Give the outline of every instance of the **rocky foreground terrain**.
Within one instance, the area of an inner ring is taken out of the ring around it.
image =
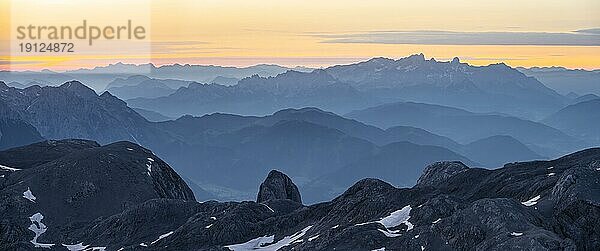
[[[295,184],[283,173],[273,170],[258,188],[257,202],[197,202],[188,186],[168,165],[150,151],[132,143],[120,142],[102,146],[92,141],[78,140],[45,141],[0,152],[0,250],[300,250],[600,250],[600,148],[588,149],[555,160],[506,164],[503,168],[492,170],[470,168],[460,162],[438,162],[427,167],[413,188],[397,188],[377,179],[362,179],[333,201],[311,205],[303,205],[301,196]]]

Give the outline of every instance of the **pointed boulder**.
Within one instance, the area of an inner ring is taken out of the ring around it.
[[[285,200],[285,199],[300,203],[302,203],[301,196],[296,185],[292,181],[288,176],[281,172],[272,169],[269,173],[266,179],[260,186],[259,193],[258,192],[257,202],[262,203],[273,200]]]

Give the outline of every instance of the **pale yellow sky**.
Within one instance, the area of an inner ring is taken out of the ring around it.
[[[328,1],[300,0],[259,1],[243,0],[142,0],[128,1],[130,6],[115,7],[116,1],[82,0],[0,0],[0,37],[3,41],[0,49],[0,62],[11,61],[13,69],[36,69],[45,68],[58,69],[88,67],[121,61],[139,63],[150,61],[158,64],[183,63],[230,65],[242,66],[263,63],[276,63],[288,65],[324,66],[337,63],[346,63],[378,56],[397,58],[417,53],[443,60],[457,56],[472,64],[483,65],[502,61],[513,66],[563,66],[571,68],[600,68],[600,36],[573,32],[578,30],[600,28],[600,0],[547,1],[485,0],[476,1],[456,0],[452,1],[432,0],[413,1],[363,0]],[[10,57],[9,45],[15,46],[14,23],[24,20],[35,25],[46,24],[55,25],[85,19],[108,25],[119,19],[141,20],[148,18],[148,23],[140,22],[149,27],[151,51],[129,49],[132,45],[116,46],[96,47],[93,53],[78,53],[66,55]],[[442,35],[440,39],[426,39],[432,36],[431,31],[453,31],[459,34]],[[397,33],[417,30],[418,34]],[[500,35],[481,32],[500,32]],[[549,38],[545,33],[554,33]],[[7,24],[12,19],[13,25]]]

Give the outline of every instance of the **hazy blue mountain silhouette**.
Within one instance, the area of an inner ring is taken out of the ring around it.
[[[31,85],[27,83],[36,82],[41,86],[50,85],[59,85],[68,81],[73,80],[73,77],[65,74],[46,70],[44,71],[38,71],[40,72],[30,71],[17,72],[11,71],[0,71],[0,81],[7,83],[16,82],[20,83],[26,87]]]
[[[350,110],[365,108],[369,105],[402,101],[411,101],[445,105],[463,108],[478,112],[497,112],[535,119],[540,119],[561,108],[568,102],[568,98],[562,96],[538,81],[504,64],[500,64],[478,67],[462,63],[457,59],[450,62],[441,62],[433,59],[425,60],[424,55],[420,54],[396,60],[384,58],[376,58],[355,64],[333,66],[322,70],[318,69],[310,73],[290,71],[272,78],[248,77],[231,86],[215,85],[199,85],[182,88],[176,93],[168,97],[155,99],[134,99],[128,101],[132,106],[155,111],[172,116],[187,114],[199,115],[220,112],[249,115],[265,115],[284,108],[313,106],[338,113],[344,113]],[[328,96],[334,99],[326,103],[322,96]],[[353,98],[356,102],[347,102]]]
[[[600,96],[593,94],[587,94],[585,95],[579,96],[575,98],[571,101],[571,104],[575,104],[587,101],[598,99],[600,99]]]
[[[566,94],[570,92],[573,92],[581,94],[590,93],[600,95],[600,87],[598,84],[600,81],[600,70],[591,70],[593,71],[578,69],[567,69],[563,67],[539,67],[525,68],[519,67],[518,70],[529,76],[535,77],[547,86],[561,93]]]
[[[158,97],[167,96],[175,92],[176,89],[171,88],[167,85],[161,81],[153,80],[148,80],[150,81],[145,81],[137,85],[131,86],[111,87],[107,89],[110,93],[122,99],[128,99],[144,97],[145,98],[153,98]]]
[[[166,96],[169,94],[182,87],[187,87],[192,81],[173,79],[162,79],[152,78],[142,75],[134,75],[126,78],[118,78],[108,84],[105,90],[110,91],[116,88],[129,87],[135,87],[141,88],[145,86],[160,86],[164,88],[173,89],[167,94],[162,96]],[[143,92],[142,94],[137,94],[144,98]]]
[[[378,146],[366,140],[349,136],[338,130],[304,121],[296,120],[284,120],[267,127],[258,125],[246,127],[242,129],[212,137],[207,135],[202,145],[195,144],[194,155],[189,158],[190,163],[184,164],[175,159],[174,166],[188,166],[194,168],[181,171],[203,183],[211,182],[222,187],[228,187],[236,190],[249,191],[255,187],[253,183],[257,173],[265,175],[269,171],[269,167],[274,167],[287,173],[296,180],[300,181],[301,190],[306,191],[303,185],[309,181],[337,171],[345,173],[347,182],[368,172],[368,177],[383,177],[389,175],[386,179],[395,184],[402,185],[414,184],[418,175],[424,166],[432,162],[448,158],[473,163],[467,158],[441,147],[422,146],[407,142],[382,146]],[[324,198],[319,191],[306,192],[304,198],[309,201],[332,198],[339,190],[330,186],[325,188],[330,192]],[[369,162],[371,168],[358,170],[348,167]],[[416,164],[399,165],[403,162]],[[328,184],[336,184],[332,179]]]
[[[171,117],[168,117],[159,113],[138,108],[133,108],[134,111],[143,117],[147,120],[151,122],[161,122],[175,119]]]
[[[397,59],[376,58],[355,64],[334,66],[309,73],[307,68],[296,68],[288,74],[289,68],[273,65],[260,65],[242,68],[194,65],[167,65],[158,67],[151,64],[143,65],[115,64],[107,66],[56,73],[51,71],[37,72],[0,72],[0,80],[25,83],[37,80],[52,85],[58,85],[77,78],[99,92],[106,89],[113,82],[141,75],[155,79],[171,79],[204,83],[218,83],[211,85],[198,84],[188,88],[183,88],[169,98],[129,101],[134,107],[156,111],[169,116],[180,116],[186,114],[201,115],[216,112],[221,112],[250,115],[266,115],[285,108],[313,106],[339,113],[383,103],[402,101],[424,102],[459,107],[478,112],[500,112],[533,119],[540,119],[561,108],[568,100],[533,78],[503,64],[478,67],[462,63],[457,59],[447,62],[425,59],[423,54]],[[125,99],[135,96],[157,97],[158,93],[169,94],[150,89],[146,91],[141,87],[122,93],[113,91],[115,95]],[[328,96],[335,99],[327,103],[323,96]],[[234,84],[234,78],[243,80]],[[250,77],[255,74],[262,77]]]
[[[457,152],[462,153],[463,146],[457,142],[447,137],[441,136],[430,132],[420,128],[408,126],[395,126],[389,128],[385,130],[387,135],[388,135],[388,139],[394,139],[393,141],[397,142],[406,141],[421,145],[440,146]],[[472,159],[481,163],[482,160]]]
[[[221,85],[230,86],[237,84],[240,79],[231,77],[216,76],[212,81],[211,79],[210,83],[217,84]]]
[[[499,114],[482,114],[445,106],[408,102],[398,102],[374,107],[349,113],[346,117],[383,128],[401,125],[422,128],[433,133],[445,136],[464,144],[492,136],[503,135],[508,135],[521,142],[534,151],[546,157],[552,157],[578,149],[584,146],[585,142],[572,137],[552,127],[536,122]]]
[[[510,136],[499,135],[497,136],[493,136],[475,141],[466,145],[465,147],[464,154],[482,162],[486,167],[499,167],[509,162],[526,161],[546,159],[547,158],[539,155],[517,140]]]
[[[138,65],[118,63],[102,67],[96,67],[92,69],[83,69],[64,72],[67,74],[72,75],[87,82],[88,79],[80,78],[82,77],[98,75],[105,76],[120,76],[143,75],[153,78],[160,79],[174,79],[204,83],[208,83],[218,77],[222,77],[235,78],[239,79],[257,74],[264,77],[273,76],[291,69],[283,66],[262,64],[248,67],[230,67],[210,65],[193,65],[187,64],[183,65],[179,64],[156,66],[152,64],[146,64]],[[302,71],[307,71],[307,69],[301,68],[293,68]],[[107,81],[102,88],[102,89],[111,81]]]
[[[172,95],[152,99],[142,98],[127,100],[128,104],[133,107],[156,111],[169,116],[179,116],[187,114],[202,115],[217,112],[250,115],[266,115],[288,107],[297,108],[312,106],[337,112],[346,112],[377,103],[375,100],[359,92],[349,85],[337,80],[322,70],[316,70],[309,73],[293,71],[289,71],[276,76],[267,78],[256,75],[240,80],[236,86],[226,86],[215,84],[203,84],[195,83],[186,88],[180,88]]]
[[[21,89],[28,87],[26,85],[16,82],[10,82],[8,83],[4,83],[9,87],[13,87]]]
[[[434,134],[419,128],[408,126],[398,126],[385,130],[350,119],[345,118],[330,112],[323,111],[317,108],[303,108],[301,109],[288,109],[279,111],[271,115],[263,117],[242,116],[222,114],[207,115],[196,118],[189,116],[181,118],[174,122],[162,123],[163,129],[173,131],[175,127],[178,134],[187,135],[181,138],[190,144],[193,144],[200,139],[205,139],[207,132],[217,134],[254,125],[271,126],[282,121],[295,120],[307,122],[338,130],[350,136],[366,140],[381,146],[396,142],[409,142],[420,145],[426,145],[443,147],[467,157],[479,164],[490,167],[496,167],[497,159],[502,159],[506,162],[521,160],[529,160],[541,158],[538,154],[524,155],[530,158],[515,158],[501,150],[509,145],[497,145],[491,144],[486,148],[492,150],[497,147],[497,154],[493,156],[494,160],[476,158],[485,155],[470,156],[467,147],[458,143],[452,139]],[[523,144],[515,140],[514,148],[520,148]]]
[[[257,74],[264,77],[273,76],[290,70],[303,71],[309,71],[312,69],[301,67],[289,68],[276,65],[271,65],[263,64],[246,67],[229,67],[209,65],[182,65],[178,64],[170,65],[156,66],[152,64],[145,64],[137,65],[131,64],[118,63],[105,66],[101,66],[90,69],[85,69],[71,70],[63,72],[56,72],[48,70],[36,71],[25,71],[21,72],[11,71],[0,71],[0,80],[8,83],[13,82],[25,83],[34,82],[38,82],[43,86],[57,86],[68,81],[77,80],[85,83],[99,93],[105,90],[110,83],[120,78],[125,79],[129,77],[143,75],[151,78],[162,79],[174,79],[205,83],[209,83],[217,77],[233,78],[240,79]]]
[[[325,70],[339,80],[350,84],[359,90],[373,95],[386,103],[401,101],[413,101],[453,106],[479,112],[501,112],[529,118],[540,118],[560,108],[565,103],[565,98],[536,80],[502,63],[485,66],[472,66],[461,62],[456,58],[450,62],[439,62],[434,59],[426,60],[423,54],[418,54],[396,60],[384,58],[376,58],[368,61],[355,64],[329,67]]]
[[[427,165],[440,161],[459,161],[473,165],[472,161],[463,156],[442,147],[416,145],[409,142],[398,142],[386,145],[377,149],[374,154],[364,157],[357,161],[344,166],[333,172],[328,173],[318,178],[306,185],[302,187],[302,194],[309,194],[313,196],[311,199],[318,201],[325,201],[342,193],[344,189],[359,180],[366,177],[379,179],[400,187],[412,187]]]
[[[600,144],[600,127],[598,126],[600,122],[600,99],[593,99],[568,106],[553,114],[546,118],[542,122],[559,129],[569,134],[594,144]]]

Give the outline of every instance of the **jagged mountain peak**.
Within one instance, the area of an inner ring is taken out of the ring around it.
[[[422,53],[417,53],[419,54],[415,54],[408,56],[409,57],[399,59],[399,61],[405,60],[410,61],[410,60],[415,61],[425,61],[425,55]]]
[[[456,65],[460,64],[461,63],[459,58],[458,57],[454,57],[451,62],[451,64]]]
[[[59,86],[58,88],[63,90],[67,90],[81,97],[86,98],[93,98],[98,96],[95,91],[82,83],[78,81],[69,81]],[[51,88],[53,87],[48,87]]]
[[[379,65],[383,65],[390,64],[396,61],[393,59],[388,58],[384,57],[376,57],[371,59],[370,59],[364,62],[364,63],[368,64]]]
[[[113,95],[108,91],[104,91],[99,97],[99,99],[105,102],[107,103],[105,104],[110,104],[115,105],[120,107],[124,110],[128,110],[127,103],[124,101]]]

